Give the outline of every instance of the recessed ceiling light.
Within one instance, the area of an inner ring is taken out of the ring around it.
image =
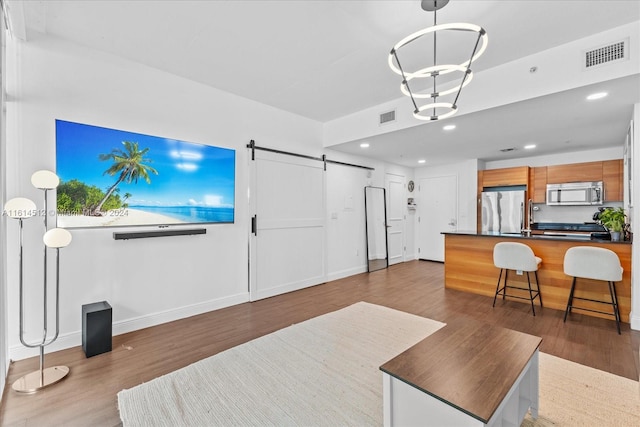
[[[525,149],[532,149],[536,148],[536,144],[527,144],[529,145],[525,145],[524,148]]]
[[[368,143],[361,143],[360,146],[362,148],[367,148],[371,145]]]
[[[443,130],[452,130],[456,128],[456,125],[451,124],[449,125],[445,125],[443,128]]]
[[[425,159],[421,159],[417,161],[419,162],[418,163],[422,164],[426,163],[426,160]]]
[[[606,92],[600,92],[592,94],[588,96],[587,95],[587,100],[594,100],[603,98],[607,96],[609,94]]]

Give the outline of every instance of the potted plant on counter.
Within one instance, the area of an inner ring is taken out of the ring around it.
[[[621,234],[625,224],[625,214],[623,208],[619,207],[617,208],[607,208],[603,210],[600,214],[599,218],[602,224],[607,228],[611,235],[611,241],[621,241]]]

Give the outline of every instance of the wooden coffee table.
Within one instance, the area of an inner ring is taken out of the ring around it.
[[[489,325],[470,319],[463,318],[449,324],[381,366],[383,373],[384,426],[485,426],[519,426],[529,409],[535,419],[538,415],[538,349],[542,339],[534,336],[503,328]]]

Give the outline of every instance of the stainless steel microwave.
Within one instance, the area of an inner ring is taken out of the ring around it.
[[[558,184],[547,184],[546,197],[546,205],[602,205],[604,200],[603,181],[595,182],[582,182]]]

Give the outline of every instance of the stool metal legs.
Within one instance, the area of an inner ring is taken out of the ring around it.
[[[501,292],[503,301],[507,296],[513,298],[529,300],[531,304],[533,316],[535,316],[535,312],[534,299],[537,297],[540,303],[540,307],[543,307],[539,285],[537,271],[534,271],[536,282],[536,290],[532,289],[530,278],[530,272],[527,271],[527,280],[528,288],[525,288],[507,285],[508,269],[501,269],[497,283],[495,295],[494,296],[493,307],[495,307],[497,297]],[[506,294],[506,289],[508,288],[524,290],[529,292],[529,298],[513,295]],[[502,276],[504,270],[504,283],[502,287],[500,287],[500,283]]]
[[[576,299],[594,302],[601,304],[605,304],[612,305],[613,309],[613,314],[611,313],[580,307],[576,307],[577,309],[609,315],[615,318],[618,334],[621,334],[619,308],[616,289],[615,282],[608,281],[609,292],[611,297],[611,302],[579,297],[575,297],[574,294],[576,282],[576,277],[573,277],[572,284],[566,309],[563,322],[566,322],[567,316],[571,311],[573,307],[573,300]]]
[[[614,315],[616,322],[618,333],[621,334],[620,325],[620,318],[619,309],[615,284],[615,282],[613,282],[609,281],[609,288],[612,301],[613,311],[614,309]]]
[[[576,280],[576,277],[573,277],[572,283],[566,309],[565,308],[565,313],[563,322],[566,322],[567,316],[568,314],[571,310],[573,306],[574,293]]]

